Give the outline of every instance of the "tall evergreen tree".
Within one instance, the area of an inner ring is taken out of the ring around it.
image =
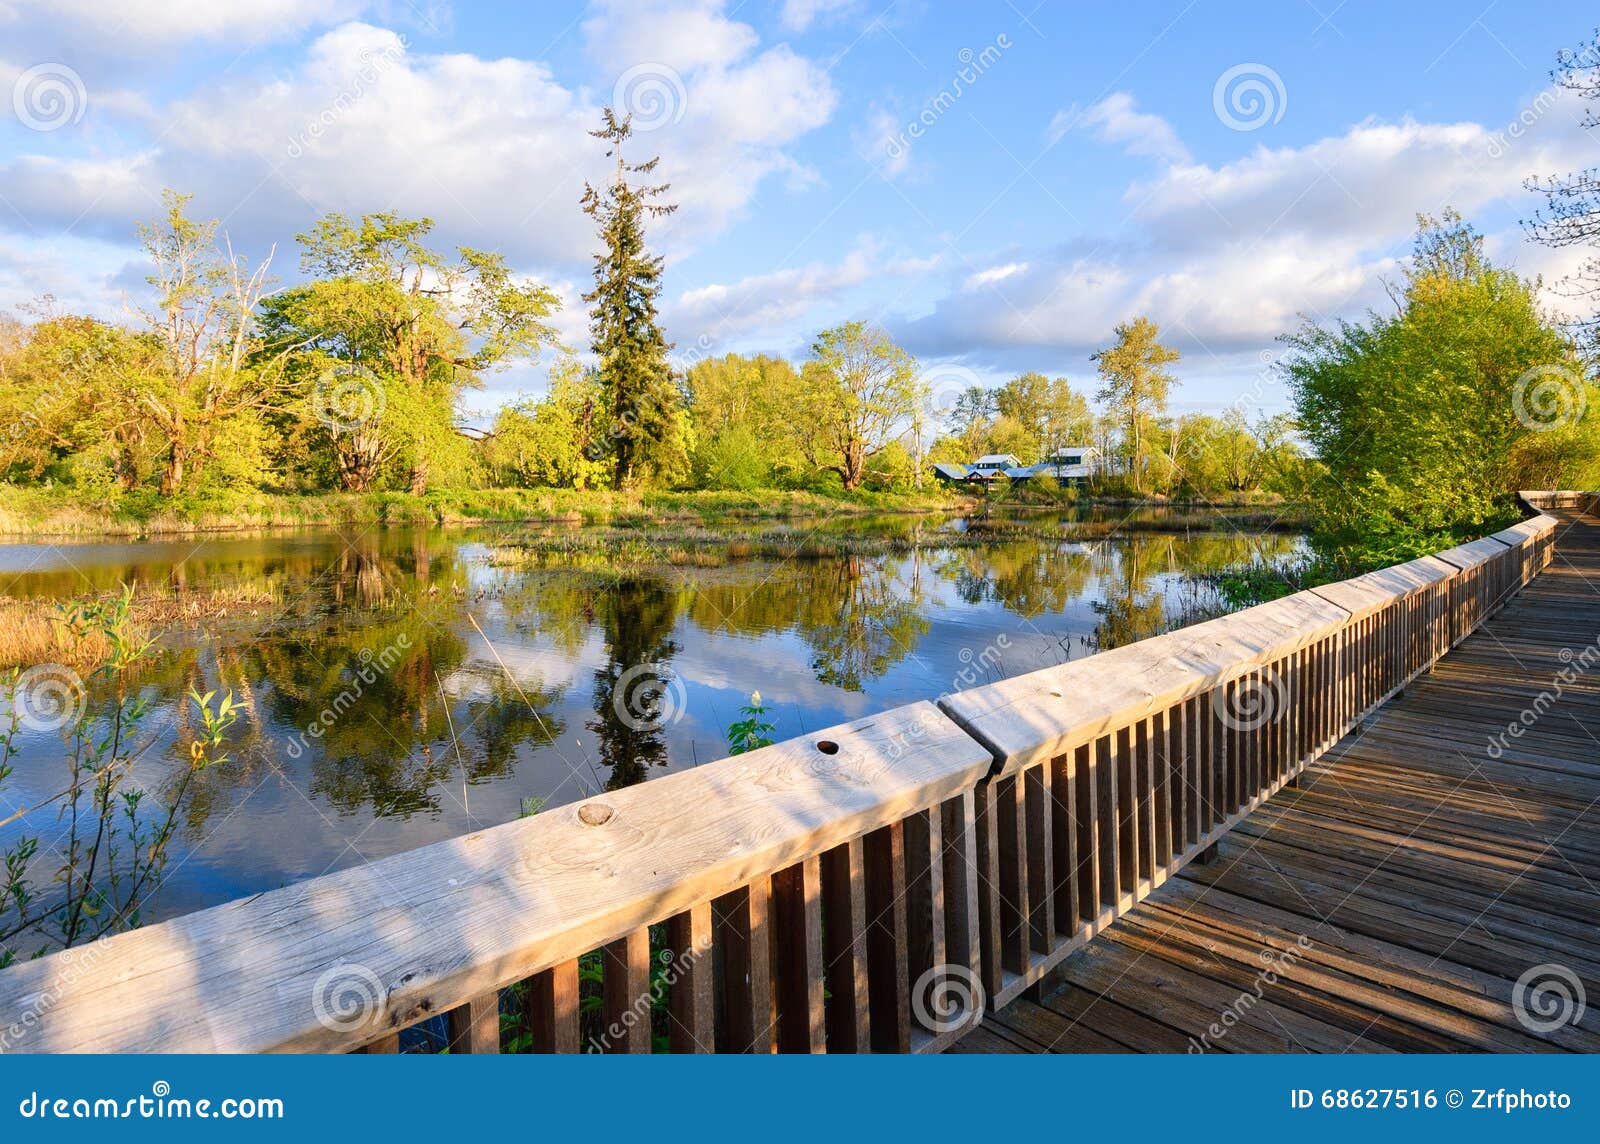
[[[651,175],[660,157],[632,165],[624,160],[621,147],[631,134],[631,115],[619,121],[610,107],[603,108],[603,127],[589,134],[606,141],[616,161],[615,181],[603,191],[586,184],[581,207],[597,222],[604,248],[595,256],[595,288],[582,297],[591,305],[592,346],[599,359],[599,373],[610,423],[608,433],[617,487],[628,487],[647,472],[665,473],[681,462],[685,451],[683,402],[673,378],[667,352],[671,349],[660,328],[656,305],[663,259],[648,252],[644,233],[646,220],[671,213],[677,207],[656,201],[670,186],[630,180]]]

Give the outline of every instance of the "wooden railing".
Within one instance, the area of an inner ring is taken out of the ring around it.
[[[0,970],[0,1051],[397,1051],[402,1029],[441,1024],[452,1052],[545,1051],[785,1051],[938,1051],[1013,998],[1184,866],[1474,628],[1549,562],[1556,520],[1543,515],[1480,541],[1053,668],[925,701],[486,830]],[[1566,506],[1565,494],[1528,494],[1529,506]]]

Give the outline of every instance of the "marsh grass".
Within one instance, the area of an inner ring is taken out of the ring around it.
[[[535,531],[494,547],[490,562],[508,568],[562,568],[618,579],[662,568],[716,569],[751,560],[791,561],[907,554],[917,550],[974,548],[1013,540],[1090,541],[1121,535],[1226,532],[1298,531],[1302,525],[1294,513],[1229,513],[1196,511],[1164,514],[1160,518],[1101,521],[1081,521],[973,516],[960,529],[931,521],[888,528],[864,527],[858,524],[789,523],[712,528],[702,523],[607,525]]]
[[[969,507],[969,499],[937,490],[919,494],[861,492],[835,496],[792,490],[657,492],[578,491],[558,489],[439,490],[420,495],[399,492],[306,494],[232,493],[172,502],[142,491],[100,500],[85,500],[69,488],[29,488],[0,485],[0,535],[27,536],[74,535],[154,536],[293,527],[378,524],[407,525],[506,523],[632,524],[772,519],[866,513],[927,513]]]
[[[62,600],[0,598],[0,669],[56,662],[85,674],[104,666],[113,651],[102,628],[75,622],[73,616],[86,606],[110,598]],[[275,593],[258,588],[233,586],[218,589],[175,592],[142,591],[130,599],[126,623],[129,636],[148,643],[185,626],[226,618],[255,618],[279,602]]]
[[[1306,516],[1298,507],[1288,506],[1274,511],[1231,512],[1206,509],[1163,509],[1158,516],[1063,522],[1042,521],[1024,517],[976,516],[969,519],[966,531],[985,535],[990,539],[1031,537],[1091,540],[1127,533],[1195,533],[1236,531],[1256,534],[1268,532],[1303,532],[1307,526]]]

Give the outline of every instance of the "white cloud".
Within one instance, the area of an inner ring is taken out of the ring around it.
[[[207,0],[124,0],[112,5],[99,0],[15,0],[0,9],[0,26],[47,21],[95,44],[137,48],[164,47],[193,40],[236,41],[241,48],[255,41],[290,39],[311,27],[326,26],[352,18],[371,6],[369,0],[228,0],[224,4]]]
[[[856,5],[857,0],[784,0],[781,16],[784,26],[792,31],[804,31],[819,18],[833,16],[852,8]]]
[[[441,239],[506,251],[521,267],[577,267],[592,249],[592,229],[577,208],[584,180],[603,178],[608,168],[601,145],[588,135],[609,92],[563,87],[541,61],[419,52],[394,31],[350,22],[320,35],[289,72],[250,72],[197,90],[159,110],[149,128],[155,142],[122,154],[74,155],[53,150],[0,162],[0,186],[23,222],[0,215],[0,226],[45,231],[69,227],[129,242],[135,220],[149,216],[163,185],[196,191],[196,210],[218,216],[252,254],[303,229],[321,212],[391,210],[438,219]],[[635,139],[633,155],[664,154],[660,172],[682,209],[658,225],[657,240],[676,253],[728,225],[774,172],[803,184],[806,175],[783,147],[827,120],[836,99],[827,76],[784,46],[755,54],[754,32],[716,16],[717,5],[691,4],[686,12],[707,37],[697,43],[660,41],[685,68],[686,107],[681,121]],[[616,49],[609,8],[589,24],[605,52]],[[658,4],[640,19],[667,25],[668,7]]]
[[[1169,122],[1158,115],[1139,111],[1133,97],[1126,92],[1117,92],[1081,111],[1076,106],[1057,112],[1046,130],[1049,142],[1056,143],[1069,131],[1077,129],[1092,130],[1099,141],[1122,146],[1130,154],[1151,156],[1169,163],[1180,164],[1189,162],[1190,154]]]
[[[1026,273],[1030,265],[1025,262],[1010,262],[973,273],[966,278],[965,287],[970,290],[990,285]]]
[[[1522,181],[1529,172],[1573,170],[1592,163],[1594,142],[1580,127],[1581,112],[1566,96],[1552,104],[1541,96],[1541,113],[1514,139],[1475,123],[1361,122],[1345,132],[1296,147],[1259,148],[1217,166],[1192,162],[1164,121],[1138,112],[1130,101],[1104,101],[1076,120],[1167,162],[1158,174],[1130,185],[1124,198],[1131,210],[1125,235],[1087,236],[1053,249],[1012,251],[989,260],[988,268],[951,280],[942,298],[900,328],[914,351],[926,356],[977,354],[1013,362],[1057,358],[1080,360],[1108,340],[1113,325],[1141,312],[1157,320],[1194,363],[1253,360],[1305,314],[1321,319],[1388,305],[1382,281],[1396,277],[1409,249],[1417,215],[1454,207],[1486,227],[1493,256],[1549,281],[1571,271],[1576,256],[1530,245],[1510,219],[1534,207]]]
[[[812,326],[819,325],[816,312],[841,303],[846,292],[869,282],[882,283],[886,278],[923,275],[940,264],[939,256],[884,258],[878,243],[865,238],[838,263],[821,262],[749,276],[731,284],[715,283],[687,291],[665,309],[665,321],[685,344],[720,345],[740,335],[760,336],[769,340],[792,338],[795,325],[809,316]]]

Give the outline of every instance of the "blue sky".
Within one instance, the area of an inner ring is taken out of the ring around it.
[[[919,356],[936,391],[1036,368],[1093,387],[1089,356],[1119,321],[1148,312],[1184,353],[1177,407],[1215,409],[1238,400],[1280,409],[1285,395],[1262,375],[1280,333],[1303,313],[1326,319],[1384,305],[1418,213],[1454,205],[1482,228],[1498,257],[1557,280],[1580,255],[1528,246],[1517,223],[1537,205],[1523,178],[1600,164],[1600,134],[1583,130],[1580,101],[1550,92],[1548,72],[1558,48],[1581,46],[1593,13],[1574,4],[1142,3],[1135,4],[656,0],[635,3],[419,4],[349,0],[243,0],[229,5],[81,0],[0,0],[0,147],[0,308],[53,292],[62,306],[116,317],[143,280],[133,229],[167,185],[195,192],[197,210],[223,218],[236,247],[257,258],[275,244],[279,278],[295,277],[294,235],[323,211],[393,209],[437,219],[441,240],[498,249],[567,298],[559,326],[575,349],[585,342],[582,303],[593,233],[576,200],[584,179],[603,175],[601,147],[584,134],[600,105],[617,99],[639,109],[638,157],[658,152],[681,208],[654,235],[668,259],[664,312],[680,357],[763,350],[801,357],[816,329],[852,317],[882,323]],[[541,368],[495,375],[476,407],[543,387]]]

